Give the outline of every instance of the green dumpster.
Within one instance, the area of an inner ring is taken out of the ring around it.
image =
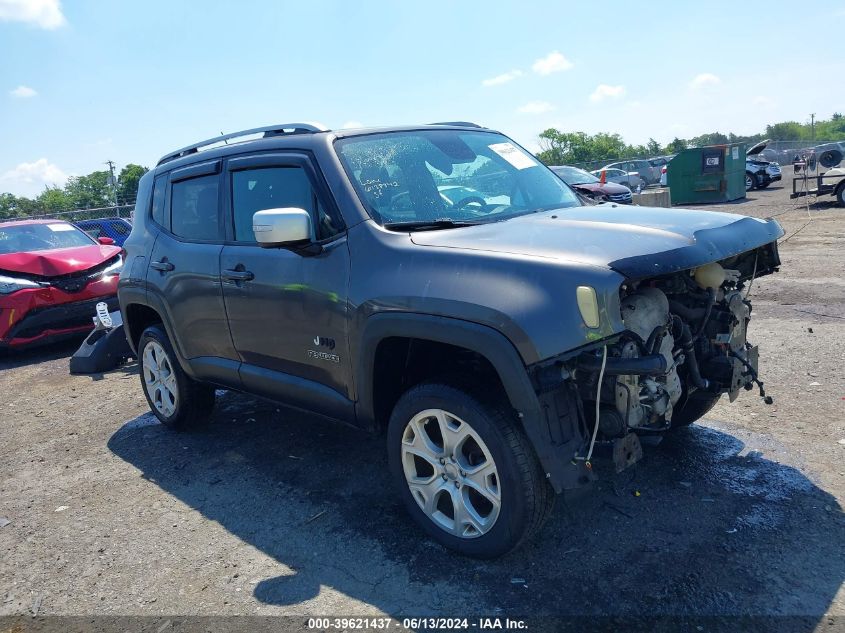
[[[679,204],[727,202],[745,197],[745,168],[746,150],[744,144],[728,144],[689,149],[680,152],[672,159],[667,168],[667,180],[673,205]]]

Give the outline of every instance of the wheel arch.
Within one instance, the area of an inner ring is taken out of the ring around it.
[[[137,353],[137,345],[144,330],[151,325],[158,324],[162,325],[174,349],[178,361],[184,370],[191,375],[189,364],[185,360],[164,306],[153,294],[145,292],[134,293],[134,289],[124,288],[119,291],[119,296],[124,327],[130,347]]]
[[[574,463],[552,436],[549,425],[554,422],[548,420],[529,376],[529,372],[511,341],[495,329],[475,323],[447,317],[415,313],[381,313],[368,318],[357,341],[356,372],[356,416],[358,425],[371,428],[377,427],[380,407],[382,417],[387,406],[383,400],[378,407],[377,377],[380,368],[376,367],[380,344],[391,339],[410,339],[431,344],[446,345],[465,350],[482,358],[496,373],[502,392],[506,395],[539,459],[546,477],[556,492],[577,487],[589,479],[582,462]]]
[[[383,376],[390,368],[378,365],[388,359],[395,365],[399,364],[396,352],[407,351],[406,342],[412,341],[435,348],[442,353],[446,353],[445,345],[452,350],[466,352],[480,360],[483,370],[493,370],[512,407],[518,411],[539,411],[539,404],[525,367],[515,347],[504,335],[489,327],[453,318],[413,313],[384,313],[369,317],[365,323],[359,342],[356,366],[356,416],[362,426],[377,426],[384,421],[385,400],[379,398],[378,388],[384,386]]]
[[[123,307],[123,321],[127,339],[133,351],[138,353],[138,343],[143,332],[148,327],[155,324],[163,324],[163,320],[160,314],[153,308],[145,304],[136,302],[127,304]]]

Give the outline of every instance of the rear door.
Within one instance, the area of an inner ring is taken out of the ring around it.
[[[244,389],[341,419],[351,418],[351,371],[347,341],[348,318],[347,299],[350,262],[345,233],[340,215],[321,177],[308,155],[296,152],[284,152],[229,159],[226,168],[226,189],[227,243],[221,254],[222,288],[233,341],[242,363],[241,379]],[[321,243],[323,250],[319,255],[307,256],[284,249],[265,249],[258,246],[252,229],[252,218],[255,211],[286,207],[303,208],[311,214],[314,230],[313,239]]]
[[[221,219],[220,199],[221,179],[221,161],[217,160],[176,170],[156,179],[154,187],[153,219],[161,228],[154,245],[147,275],[148,289],[167,316],[174,344],[182,357],[189,361],[190,368],[196,377],[225,384],[237,385],[239,360],[228,329],[220,277],[220,257],[225,233]]]

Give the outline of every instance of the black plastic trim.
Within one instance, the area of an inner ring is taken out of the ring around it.
[[[355,420],[354,403],[333,389],[320,383],[283,372],[244,363],[240,366],[240,378],[244,391],[288,405],[317,413],[336,420],[351,423]]]
[[[196,177],[218,174],[221,170],[222,163],[222,159],[218,159],[207,162],[192,165],[176,169],[170,172],[170,184]]]

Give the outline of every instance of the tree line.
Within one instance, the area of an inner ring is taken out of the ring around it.
[[[36,198],[29,198],[8,193],[0,193],[0,219],[4,219],[81,209],[91,209],[129,204],[134,204],[140,178],[148,171],[147,167],[135,164],[128,164],[120,171],[113,185],[109,171],[95,171],[87,175],[69,178],[64,187],[48,186]]]
[[[783,141],[805,141],[810,145],[824,141],[845,141],[845,117],[839,113],[834,113],[830,120],[818,120],[813,124],[790,121],[767,125],[764,133],[746,136],[729,133],[713,132],[686,139],[677,138],[663,146],[652,138],[645,145],[627,145],[620,134],[600,133],[592,135],[581,132],[564,132],[551,127],[539,134],[541,150],[537,155],[540,160],[549,165],[574,164],[608,161],[629,158],[642,158],[673,154],[688,148],[743,142],[754,143],[767,139]]]

